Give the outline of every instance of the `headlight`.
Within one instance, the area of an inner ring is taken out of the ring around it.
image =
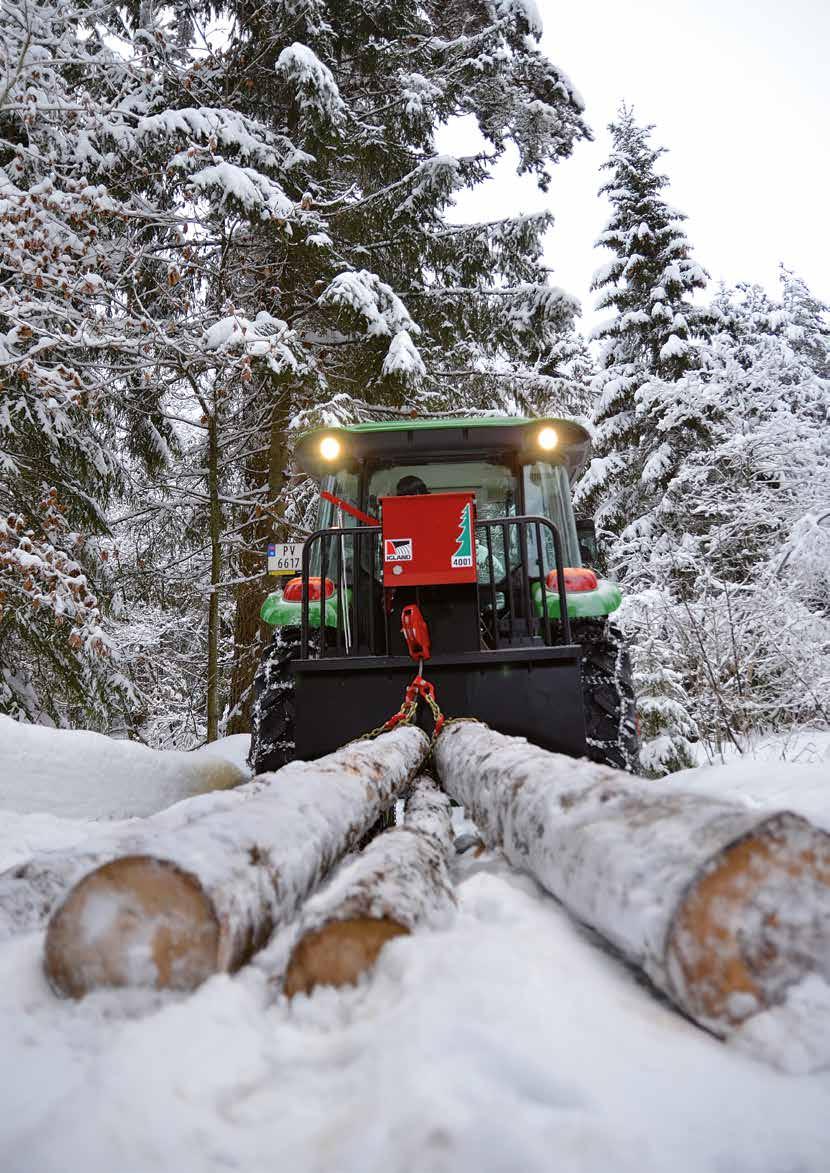
[[[326,436],[321,440],[319,450],[322,457],[328,461],[333,461],[340,455],[341,447],[339,440],[332,436]]]
[[[545,451],[550,451],[554,449],[558,442],[558,436],[555,430],[550,427],[543,427],[538,434],[537,440],[540,447]]]

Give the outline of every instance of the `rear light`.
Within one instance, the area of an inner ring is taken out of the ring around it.
[[[583,592],[598,589],[598,580],[596,575],[591,569],[582,567],[564,567],[564,577],[566,592]],[[547,587],[552,590],[558,590],[558,579],[556,569],[548,574],[546,581]]]
[[[283,598],[288,601],[301,601],[303,596],[303,581],[301,577],[294,577],[286,585],[283,592]],[[309,577],[308,581],[309,587],[309,601],[319,601],[321,597],[321,577]],[[331,579],[325,578],[325,595],[327,599],[334,594],[334,584]]]

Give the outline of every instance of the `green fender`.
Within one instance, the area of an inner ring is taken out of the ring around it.
[[[282,591],[278,590],[268,595],[261,607],[260,616],[267,624],[277,627],[301,625],[302,601],[288,601],[284,599]],[[339,603],[339,594],[336,592],[326,600],[325,611],[325,625],[336,629],[338,623]],[[320,601],[310,601],[308,610],[309,616],[309,627],[314,628],[320,626]],[[346,594],[351,600],[351,590]]]
[[[618,585],[608,580],[599,579],[597,589],[590,591],[567,593],[568,614],[570,618],[602,617],[611,613],[620,606],[622,599],[622,591]],[[560,619],[560,608],[558,592],[548,588],[546,591],[548,616],[552,619]],[[535,616],[542,617],[541,583],[535,582],[531,586]]]

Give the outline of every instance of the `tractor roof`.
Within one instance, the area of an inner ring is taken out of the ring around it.
[[[572,420],[553,417],[531,419],[519,417],[461,417],[361,423],[332,428],[321,428],[301,435],[296,446],[296,460],[302,470],[312,475],[321,476],[366,458],[381,460],[445,459],[506,453],[515,454],[523,460],[543,459],[564,464],[572,477],[582,468],[590,452],[590,437],[585,428]],[[340,449],[335,458],[325,459],[320,447],[327,438],[339,441]],[[539,435],[545,429],[552,429],[556,434],[555,448],[545,450],[539,443]]]

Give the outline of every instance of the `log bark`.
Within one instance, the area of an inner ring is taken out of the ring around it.
[[[70,847],[39,851],[24,861],[17,863],[0,873],[0,940],[15,934],[36,929],[43,925],[59,902],[73,886],[96,868],[119,856],[144,850],[149,836],[177,832],[209,814],[214,816],[232,811],[235,807],[260,793],[269,784],[259,778],[230,790],[211,792],[185,799],[166,809],[143,819],[132,819],[113,824],[91,824],[89,832]]]
[[[410,933],[420,924],[445,922],[456,906],[448,865],[453,849],[449,799],[427,774],[416,779],[406,804],[404,823],[376,837],[361,853],[341,866],[328,886],[311,898],[305,906],[284,980],[284,992],[289,996],[311,992],[318,984],[338,986],[352,984],[373,965],[387,940]]]
[[[786,809],[772,813],[634,778],[614,769],[546,752],[521,739],[503,736],[476,722],[450,724],[435,744],[435,763],[446,790],[468,810],[489,845],[502,847],[509,861],[532,875],[575,916],[598,931],[696,1021],[722,1037],[757,1012],[782,1003],[788,991],[812,972],[830,980],[830,836]]]
[[[260,779],[261,791],[235,807],[173,832],[147,836],[80,879],[50,919],[45,942],[45,972],[54,990],[77,998],[100,986],[143,986],[192,990],[213,973],[235,970],[266,942],[274,928],[290,922],[302,902],[405,788],[422,763],[429,743],[422,731],[408,726],[370,741],[356,742],[315,762],[296,762]]]

